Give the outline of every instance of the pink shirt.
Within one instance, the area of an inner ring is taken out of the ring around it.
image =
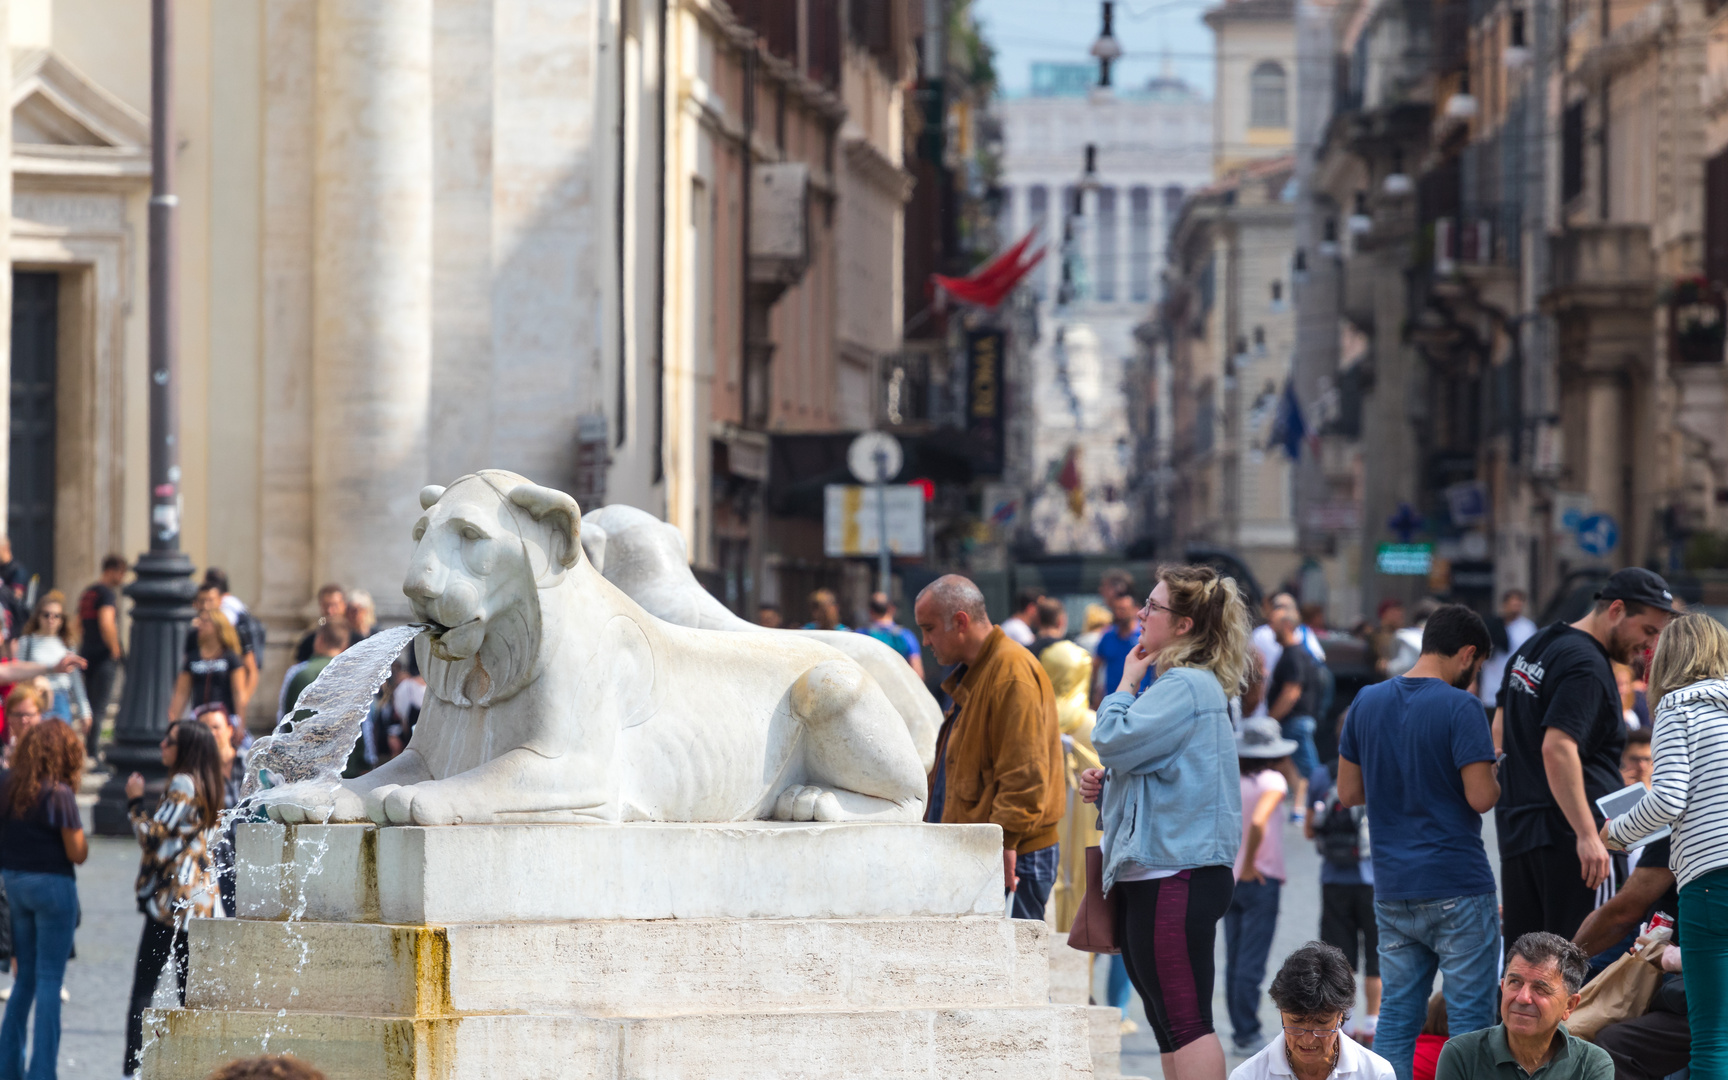
[[[1243,876],[1248,834],[1252,824],[1252,815],[1262,795],[1268,792],[1276,792],[1282,797],[1288,794],[1288,784],[1281,772],[1271,767],[1240,778],[1240,786],[1243,823],[1243,843],[1236,860],[1235,875],[1238,880]],[[1276,809],[1266,823],[1255,861],[1256,868],[1267,878],[1282,881],[1286,879],[1283,843],[1284,823],[1281,809]]]

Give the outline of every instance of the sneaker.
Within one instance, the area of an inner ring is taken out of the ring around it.
[[[1266,1040],[1257,1035],[1245,1040],[1238,1038],[1232,1040],[1233,1050],[1236,1056],[1244,1058],[1254,1057],[1266,1044]]]
[[[63,1003],[71,1001],[68,989],[63,985],[60,991],[60,996]]]
[[[1305,824],[1305,816],[1302,812],[1293,810],[1290,814],[1289,819],[1290,823],[1294,825],[1301,825]]]
[[[1137,1033],[1139,1029],[1138,1024],[1131,1019],[1123,1018],[1119,1024],[1119,1035],[1126,1036]]]
[[[5,987],[0,987],[0,1001],[8,1001],[10,996],[11,986],[7,986]]]

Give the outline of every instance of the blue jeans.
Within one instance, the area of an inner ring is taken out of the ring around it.
[[[1294,740],[1298,745],[1291,759],[1298,776],[1306,780],[1321,766],[1314,737],[1318,723],[1312,716],[1291,716],[1281,722],[1281,732],[1284,738]],[[1296,807],[1296,811],[1304,811],[1305,807]]]
[[[62,1001],[60,995],[66,967],[72,948],[77,909],[77,889],[73,877],[58,874],[6,870],[2,873],[10,906],[17,973],[0,1028],[0,1080],[52,1080],[56,1077]],[[25,1067],[25,1030],[33,1001],[36,1007],[32,1052],[27,1073]]]
[[[1118,953],[1108,957],[1110,962],[1107,983],[1107,1004],[1118,1009],[1123,1017],[1127,1018],[1131,989],[1130,982],[1123,957]]]
[[[1496,894],[1417,900],[1375,900],[1383,997],[1373,1050],[1390,1062],[1399,1080],[1412,1080],[1414,1046],[1423,1026],[1436,971],[1441,972],[1450,1033],[1454,1037],[1498,1023],[1500,932]]]
[[[1246,1044],[1261,1037],[1261,1025],[1258,1015],[1261,990],[1278,916],[1281,882],[1267,877],[1263,882],[1236,881],[1230,905],[1223,918],[1226,942],[1225,996],[1235,1042]]]
[[[1048,847],[1017,856],[1015,872],[1019,879],[1017,888],[1013,895],[1012,918],[1044,921],[1046,905],[1056,879],[1059,845],[1054,844]]]

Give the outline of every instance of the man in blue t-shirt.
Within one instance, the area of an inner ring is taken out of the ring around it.
[[[924,673],[921,657],[921,650],[915,635],[894,621],[895,607],[887,595],[879,591],[871,594],[868,600],[868,608],[871,618],[870,622],[858,631],[887,645],[907,661],[919,679],[923,679]]]
[[[1480,704],[1467,691],[1492,646],[1487,627],[1478,614],[1460,605],[1447,605],[1432,613],[1423,631],[1421,658],[1405,675],[1368,687],[1353,701],[1340,742],[1338,797],[1343,806],[1366,805],[1373,845],[1373,877],[1383,996],[1374,1049],[1391,1063],[1400,1080],[1411,1080],[1415,1042],[1423,1026],[1436,969],[1441,975],[1452,1036],[1496,1024],[1500,937],[1494,878],[1481,840],[1482,816],[1500,798],[1491,730]]]
[[[1141,603],[1130,593],[1118,593],[1110,602],[1112,625],[1103,632],[1095,649],[1095,655],[1099,663],[1095,664],[1091,703],[1095,708],[1106,693],[1113,692],[1121,680],[1125,660],[1139,643],[1140,634],[1137,617]],[[1150,669],[1139,690],[1144,691],[1151,681]]]

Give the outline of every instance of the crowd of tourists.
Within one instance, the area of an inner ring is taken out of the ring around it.
[[[0,843],[0,961],[9,961],[13,975],[0,1024],[0,1077],[51,1080],[56,1074],[67,967],[80,914],[75,871],[90,852],[76,798],[87,766],[95,759],[124,657],[118,631],[118,597],[129,569],[125,559],[110,555],[74,607],[58,590],[42,591],[0,537]],[[239,801],[245,753],[253,742],[245,722],[259,688],[266,629],[232,591],[222,570],[210,567],[198,585],[159,752],[164,776],[158,787],[136,772],[123,781],[128,813],[141,853],[134,898],[144,917],[130,997],[122,1074],[137,1075],[144,1045],[143,1016],[165,975],[185,1001],[188,920],[235,915],[232,824],[223,815]],[[299,642],[276,699],[279,718],[330,659],[369,634],[376,619],[367,595],[329,584],[318,591],[318,620]],[[365,737],[348,766],[356,774],[402,751],[417,718],[424,688],[409,653],[399,664],[367,717]],[[229,1080],[313,1080],[317,1072],[290,1057],[235,1063],[217,1074]]]
[[[1690,1066],[1697,1077],[1728,1073],[1728,629],[1704,614],[1687,614],[1659,574],[1635,568],[1613,574],[1582,618],[1538,628],[1524,615],[1525,596],[1509,592],[1489,620],[1464,605],[1424,603],[1410,627],[1402,603],[1386,601],[1358,632],[1376,679],[1342,702],[1327,662],[1324,612],[1283,592],[1266,600],[1257,626],[1235,582],[1205,566],[1162,568],[1146,593],[1120,572],[1107,575],[1079,633],[1070,635],[1065,604],[1031,592],[1014,597],[1009,618],[993,625],[979,587],[961,576],[940,577],[918,595],[913,613],[926,660],[945,668],[945,716],[929,786],[928,821],[999,824],[1004,834],[1004,887],[1014,917],[1047,918],[1066,931],[1092,911],[1081,946],[1110,956],[1109,1002],[1124,1008],[1129,985],[1139,994],[1169,1077],[1204,1078],[1281,1076],[1312,1080],[1360,1071],[1378,1077],[1667,1077]],[[1320,855],[1318,939],[1287,957],[1270,981],[1283,1029],[1264,1033],[1259,1008],[1287,874],[1285,844],[1298,832]],[[1230,1027],[1228,1053],[1213,1020],[1219,976]],[[1487,812],[1496,815],[1498,874],[1482,837]],[[895,633],[886,607],[872,610],[879,637]],[[1223,925],[1225,971],[1214,971],[1215,937]]]
[[[1634,568],[1613,574],[1582,618],[1537,628],[1512,592],[1489,620],[1464,605],[1424,603],[1408,627],[1402,605],[1386,601],[1355,635],[1373,670],[1367,686],[1345,688],[1329,661],[1324,610],[1280,591],[1254,611],[1234,580],[1206,566],[1169,566],[1146,583],[1112,570],[1074,621],[1064,600],[1026,592],[998,625],[974,581],[948,574],[917,593],[909,627],[880,592],[849,628],[831,591],[812,594],[807,628],[868,634],[939,683],[945,713],[928,788],[926,820],[1000,827],[1004,909],[1015,918],[1046,920],[1107,960],[1103,997],[1127,1018],[1137,993],[1170,1078],[1323,1078],[1653,1077],[1728,1076],[1728,628],[1680,603],[1656,573]],[[75,797],[123,659],[114,612],[127,565],[113,558],[73,607],[61,593],[16,588],[0,543],[1,741],[0,874],[10,915],[0,923],[0,949],[15,971],[0,1027],[0,1077],[54,1077],[64,980],[78,914],[75,868],[89,855]],[[135,966],[123,1073],[136,1075],[143,1047],[143,1013],[164,978],[184,997],[188,919],[234,914],[231,826],[261,675],[264,629],[214,568],[201,582],[160,752],[165,779],[158,789],[135,774],[124,785],[140,856],[135,898],[145,918]],[[330,584],[268,711],[283,718],[330,660],[372,631],[370,598]],[[347,768],[357,776],[403,751],[426,693],[409,652],[378,695]],[[1316,939],[1272,964],[1293,843],[1313,843],[1319,861]],[[282,1057],[228,1065],[222,1077],[315,1077],[306,1064]],[[1494,811],[1498,868],[1483,841],[1483,814]],[[1278,1010],[1278,1030],[1261,1029],[1262,993]],[[1212,1009],[1220,987],[1230,1031],[1222,1039]],[[1225,969],[1213,966],[1220,925]]]

